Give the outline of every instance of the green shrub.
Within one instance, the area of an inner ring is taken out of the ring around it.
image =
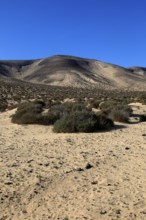
[[[146,114],[142,114],[141,116],[140,114],[140,122],[146,122]]]
[[[55,114],[51,112],[45,113],[43,113],[43,108],[44,104],[39,101],[39,102],[33,101],[35,102],[26,102],[19,105],[16,112],[12,117],[12,119],[11,119],[13,123],[22,124],[34,124],[49,125],[54,124],[54,123],[58,118],[59,117]]]
[[[111,128],[114,127],[114,123],[112,119],[111,119],[106,116],[102,115],[98,115],[97,118],[98,116],[97,125],[97,130],[106,130]]]
[[[86,107],[86,105],[82,103],[71,103],[71,110],[72,112],[77,111],[91,111],[91,108]]]
[[[20,104],[17,109],[16,113],[12,116],[12,121],[13,123],[24,124],[33,124],[37,123],[40,117],[40,115],[43,110],[42,105],[40,104],[38,104],[34,102],[26,102],[21,104]]]
[[[63,115],[65,111],[64,108],[65,107],[61,104],[57,105],[55,105],[51,106],[51,107],[48,112],[50,114],[55,115],[57,119],[60,119]]]
[[[55,114],[51,113],[48,113],[44,114],[40,114],[37,120],[37,124],[46,125],[53,125],[58,119],[58,118]]]
[[[112,101],[108,101],[104,102],[101,102],[99,105],[99,109],[100,107],[101,111],[103,111],[107,112],[114,108],[117,104],[116,102]]]
[[[98,109],[101,102],[101,100],[91,99],[92,100],[88,100],[88,102],[91,108],[95,108]]]
[[[8,107],[8,106],[7,102],[4,102],[0,100],[0,112],[4,112]]]
[[[114,109],[113,111],[112,109],[108,116],[110,117],[108,118],[110,118],[114,121],[126,123],[128,123],[129,119],[129,113],[128,112],[124,110],[120,110]]]
[[[70,114],[65,114],[62,118],[56,121],[54,125],[53,131],[58,133],[63,132],[63,133],[80,132],[93,132],[99,130],[105,130],[110,128],[114,126],[112,120],[101,115],[96,115],[95,113],[87,111],[77,111],[73,112],[68,113]]]
[[[73,103],[67,102],[59,105],[55,105],[51,106],[50,110],[49,108],[49,112],[55,115],[57,115],[55,116],[59,118],[58,119],[62,117],[65,114],[67,114],[71,112],[80,111],[87,111],[91,110],[87,108],[84,104],[80,103]]]
[[[43,107],[47,106],[46,105],[45,101],[41,100],[42,99],[37,99],[36,101],[35,99],[33,103],[36,104],[38,104],[42,106]]]
[[[100,105],[99,105],[102,112],[108,115],[113,111],[117,111],[115,112],[120,111],[127,112],[129,115],[130,116],[132,112],[132,109],[129,105],[122,103],[112,101],[109,101],[105,102],[100,103]]]
[[[36,102],[26,102],[19,104],[19,106],[17,107],[17,111],[20,112],[24,113],[25,112],[29,112],[27,111],[34,113],[41,113],[43,111],[43,107],[42,104],[34,103]]]

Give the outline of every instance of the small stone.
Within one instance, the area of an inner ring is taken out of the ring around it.
[[[5,182],[5,185],[12,185],[14,183],[12,182]]]
[[[33,191],[35,192],[33,193],[38,194],[38,191],[36,190]]]
[[[89,163],[87,163],[85,167],[87,169],[89,169],[93,167],[93,165]]]
[[[75,168],[75,170],[80,172],[85,170],[81,168]]]
[[[33,159],[29,160],[28,159],[27,163],[30,163],[34,161]]]
[[[121,214],[121,210],[119,209],[117,209],[116,212],[116,214]]]
[[[105,210],[101,210],[100,213],[102,215],[106,214],[108,212]]]
[[[98,183],[96,180],[95,180],[90,183],[94,185]]]
[[[27,210],[23,209],[25,210],[22,210],[22,213],[25,214],[27,213]]]
[[[129,150],[131,148],[127,147],[126,146],[125,150]]]
[[[146,134],[142,134],[142,136],[146,136]]]
[[[19,165],[15,163],[14,163],[10,166],[13,167],[17,167]]]
[[[48,167],[49,165],[49,163],[45,163],[44,166]]]
[[[58,169],[60,168],[56,165],[52,168]]]

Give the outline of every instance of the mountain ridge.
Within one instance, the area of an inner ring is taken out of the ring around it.
[[[146,83],[146,67],[139,67],[135,66],[127,68],[93,59],[83,58],[72,56],[60,55],[56,55],[47,58],[32,60],[0,60],[0,77],[7,77],[25,81],[26,82],[49,85],[62,86],[80,87],[84,88],[88,87],[111,88],[131,88],[129,87],[141,88],[145,87]]]

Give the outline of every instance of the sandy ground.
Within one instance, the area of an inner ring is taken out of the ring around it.
[[[82,133],[78,134],[54,134],[51,127],[34,125],[25,126],[12,124],[9,117],[13,112],[0,113],[0,220],[10,219],[13,220],[44,220],[48,219],[57,220],[104,220],[114,220],[118,219],[125,220],[141,220],[146,219],[146,123],[118,124],[114,130],[106,132],[86,134]],[[135,113],[146,110],[143,106],[137,105],[135,108]]]

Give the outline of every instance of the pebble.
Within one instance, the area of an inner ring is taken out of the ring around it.
[[[84,171],[84,169],[80,168],[75,168],[76,171]]]
[[[102,215],[106,214],[108,212],[105,210],[101,210],[100,213]]]
[[[95,184],[99,183],[96,181],[92,181],[91,184],[95,185]]]
[[[85,167],[87,169],[89,169],[93,167],[93,165],[89,163],[87,163]]]
[[[116,214],[121,214],[121,210],[119,209],[117,209],[116,212]]]

